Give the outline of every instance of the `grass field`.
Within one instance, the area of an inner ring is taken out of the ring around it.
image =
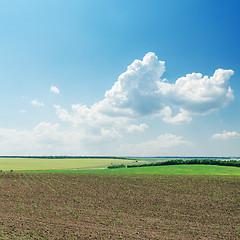
[[[162,166],[146,167],[124,168],[101,170],[98,170],[99,173],[103,172],[114,173],[137,174],[171,174],[192,175],[240,175],[240,168],[238,167],[219,166],[211,165],[169,165],[167,166]],[[93,171],[87,171],[90,172],[95,172]]]
[[[240,168],[238,167],[221,166],[207,165],[170,165],[166,166],[144,167],[127,168],[107,169],[96,169],[74,170],[47,170],[37,171],[35,172],[63,173],[79,173],[112,174],[148,174],[171,175],[225,175],[240,176]],[[33,172],[35,171],[26,171],[29,172]]]
[[[96,168],[105,168],[110,165],[113,164],[128,164],[133,163],[133,160],[118,159],[104,158],[65,158],[61,159],[41,158],[0,158],[0,170],[6,171],[15,170],[13,171],[20,170],[42,170],[73,169]]]

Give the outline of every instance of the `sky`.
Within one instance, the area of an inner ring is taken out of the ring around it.
[[[0,103],[0,155],[34,155],[128,156],[221,156],[232,157],[240,155],[240,15],[240,2],[236,0],[170,0],[166,1],[152,0],[105,0],[101,1],[87,0],[51,0],[32,1],[2,0],[0,4],[0,79],[1,86]]]

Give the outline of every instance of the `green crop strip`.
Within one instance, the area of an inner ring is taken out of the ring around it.
[[[125,168],[107,169],[85,170],[67,171],[65,172],[72,173],[76,173],[109,174],[145,174],[176,175],[240,175],[240,168],[238,167],[219,166],[213,165],[199,165],[195,164],[197,165],[174,165],[162,166],[158,166],[150,167],[152,166],[144,167]],[[61,171],[62,173],[65,171]]]

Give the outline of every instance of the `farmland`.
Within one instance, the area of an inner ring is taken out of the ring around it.
[[[240,176],[240,167],[217,166],[211,165],[213,166],[205,165],[171,165],[167,166],[163,166],[145,167],[127,168],[107,169],[92,169],[80,170],[77,172],[84,173],[102,173],[123,174],[151,174],[172,175],[232,175],[236,176],[236,175]],[[67,171],[70,172],[74,172],[72,171]]]
[[[0,212],[0,239],[224,239],[240,239],[240,178],[236,176],[167,175],[115,174],[64,173],[26,173],[2,172],[0,176],[1,191],[0,196],[1,205]]]
[[[134,161],[132,160],[125,159],[109,158],[0,158],[0,170],[6,171],[15,170],[42,170],[65,169],[73,169],[96,168],[105,168],[113,163],[114,164],[126,164],[131,163]]]
[[[1,189],[0,196],[1,207],[0,212],[0,239],[150,239],[240,239],[240,167],[235,167],[208,165],[171,165],[107,169],[107,166],[115,164],[139,164],[153,160],[140,159],[136,160],[108,158],[0,158],[0,185]]]

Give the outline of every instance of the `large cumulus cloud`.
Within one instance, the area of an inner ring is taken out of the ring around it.
[[[106,91],[105,95],[105,99],[101,101],[93,106],[99,111],[108,115],[114,114],[126,114],[129,116],[141,116],[152,115],[159,111],[159,110],[163,108],[163,101],[161,101],[159,92],[157,94],[158,87],[158,83],[165,70],[165,61],[159,61],[156,55],[150,52],[142,60],[135,60],[127,69],[127,71],[120,75],[118,79],[110,90]]]
[[[154,53],[150,52],[144,56],[143,60],[136,60],[129,66],[125,72],[121,74],[110,90],[106,91],[104,99],[94,104],[90,107],[83,105],[72,105],[72,113],[58,106],[56,106],[58,116],[63,120],[72,122],[75,124],[86,124],[94,126],[104,124],[114,125],[122,129],[125,123],[126,129],[130,129],[126,122],[147,117],[160,117],[163,121],[174,124],[189,123],[192,119],[192,115],[199,114],[203,115],[219,109],[229,104],[234,98],[233,92],[228,81],[233,74],[233,70],[229,70],[217,69],[212,77],[204,76],[200,73],[192,73],[178,79],[173,83],[169,83],[166,79],[162,80],[165,69],[165,61],[159,61],[157,56]]]

